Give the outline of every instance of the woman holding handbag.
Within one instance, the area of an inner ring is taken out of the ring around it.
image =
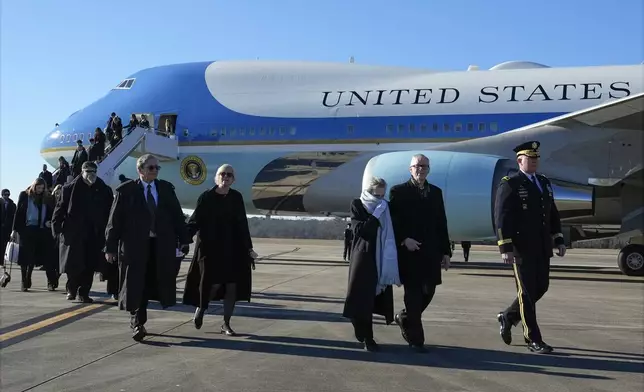
[[[14,218],[11,240],[19,244],[18,264],[20,265],[22,278],[21,285],[22,291],[27,291],[32,285],[32,273],[35,266],[45,266],[48,282],[48,288],[51,292],[58,287],[58,275],[54,247],[54,243],[51,233],[51,220],[54,207],[54,199],[47,190],[45,181],[39,177],[24,191],[20,193]]]

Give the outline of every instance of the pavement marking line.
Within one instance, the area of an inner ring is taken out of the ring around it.
[[[43,320],[34,324],[12,331],[0,335],[0,343],[37,330],[47,327],[59,322],[96,309],[105,305],[103,304],[93,304],[61,314],[51,318]]]

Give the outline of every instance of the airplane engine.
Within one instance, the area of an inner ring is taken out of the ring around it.
[[[430,170],[428,181],[442,189],[447,216],[450,238],[455,241],[495,240],[493,216],[494,212],[494,203],[497,187],[503,177],[518,169],[515,161],[491,155],[441,151],[401,151],[381,154],[370,159],[365,168],[363,175],[363,187],[367,185],[372,176],[383,177],[390,186],[409,180],[409,164],[413,155],[421,153],[430,158]],[[592,215],[594,210],[594,200],[592,187],[558,183],[552,180],[556,203],[563,217],[568,218]]]

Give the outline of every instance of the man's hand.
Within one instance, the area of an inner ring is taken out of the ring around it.
[[[14,231],[11,232],[10,237],[10,241],[15,243],[19,242],[19,236],[18,232],[14,230]]]
[[[45,223],[45,227],[47,228],[51,228],[51,221],[46,221]]]
[[[449,270],[450,266],[450,256],[448,255],[444,255],[442,261],[441,265],[444,267],[445,271]]]
[[[514,262],[514,256],[513,252],[502,253],[502,259],[505,264],[513,264]]]
[[[566,252],[566,248],[565,245],[558,245],[557,256],[562,257],[564,256]]]
[[[111,253],[105,253],[105,257],[107,262],[111,264],[112,263],[116,260],[116,255]]]
[[[255,260],[256,258],[257,260],[258,254],[252,249],[250,249],[249,254],[250,257]]]
[[[420,243],[415,240],[411,238],[407,238],[403,241],[403,245],[407,248],[408,251],[416,251],[420,249],[420,247],[421,243]]]

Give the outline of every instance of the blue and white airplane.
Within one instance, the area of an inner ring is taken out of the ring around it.
[[[71,159],[78,139],[87,142],[96,127],[104,128],[111,112],[116,112],[126,125],[131,114],[147,115],[154,127],[163,131],[167,121],[177,138],[155,138],[138,128],[100,164],[111,185],[117,185],[114,174],[136,177],[135,158],[146,151],[162,157],[161,177],[174,183],[183,208],[193,209],[199,194],[213,185],[213,174],[222,163],[232,164],[236,171],[236,188],[244,194],[248,213],[304,215],[346,215],[350,200],[360,194],[363,180],[374,174],[383,177],[391,184],[407,180],[410,156],[422,152],[431,158],[430,181],[443,189],[452,239],[459,241],[493,238],[492,208],[494,193],[501,177],[516,169],[513,147],[527,140],[540,140],[542,153],[541,172],[553,180],[558,205],[568,225],[615,224],[637,242],[642,238],[642,226],[631,230],[632,221],[642,217],[642,203],[630,201],[642,194],[642,121],[644,65],[553,68],[530,62],[505,62],[485,71],[472,66],[466,71],[445,71],[355,64],[275,61],[217,61],[161,66],[140,71],[122,81],[104,97],[71,115],[42,140],[42,157],[56,167],[59,155]],[[629,269],[644,272],[644,252],[641,245],[634,245],[642,260],[631,260]]]

